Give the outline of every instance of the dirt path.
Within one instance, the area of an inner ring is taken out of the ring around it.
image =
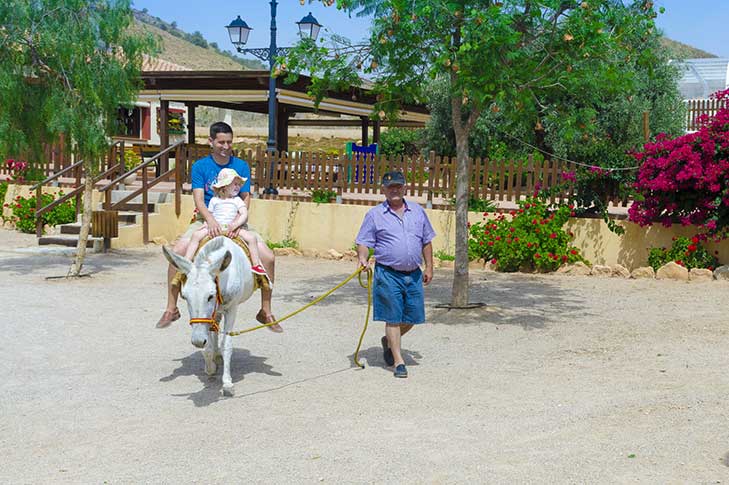
[[[404,340],[411,377],[399,381],[383,365],[379,343],[381,324],[371,326],[361,351],[366,370],[352,370],[352,358],[365,310],[365,293],[354,283],[316,308],[294,318],[281,336],[264,330],[237,337],[233,360],[236,398],[221,398],[219,380],[204,377],[202,355],[189,344],[189,327],[180,321],[164,331],[153,328],[164,303],[164,261],[158,247],[102,255],[90,254],[87,269],[93,277],[74,281],[44,279],[67,272],[70,257],[17,251],[35,240],[0,229],[0,299],[3,303],[0,373],[0,483],[556,483],[719,483],[729,478],[729,454],[727,348],[729,344],[729,284],[717,282],[703,284],[530,275],[473,274],[472,300],[489,303],[485,309],[464,314],[433,309],[433,305],[449,298],[450,270],[439,270],[427,295],[430,324],[417,329]],[[351,273],[354,264],[281,257],[275,299],[277,315],[299,307]],[[239,313],[250,325],[258,303],[250,300]]]

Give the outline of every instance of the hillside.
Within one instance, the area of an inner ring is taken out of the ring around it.
[[[149,32],[161,38],[161,51],[156,57],[175,64],[186,67],[192,70],[232,70],[265,69],[262,63],[256,60],[238,58],[229,52],[220,51],[216,44],[207,42],[199,32],[189,34],[156,17],[152,17],[144,12],[134,11],[135,23],[131,30]]]
[[[670,57],[674,59],[710,58],[714,58],[718,56],[680,42],[664,37],[661,40],[662,45],[670,52]]]

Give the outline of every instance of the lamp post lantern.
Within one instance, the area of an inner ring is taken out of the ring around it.
[[[269,2],[271,7],[270,42],[269,48],[243,48],[252,29],[239,16],[226,27],[228,31],[231,41],[239,53],[250,54],[264,61],[269,61],[269,84],[268,107],[268,131],[267,150],[272,151],[277,150],[276,129],[277,106],[276,99],[276,79],[272,76],[276,57],[286,55],[290,49],[286,47],[278,47],[276,41],[276,11],[278,4],[278,0],[273,0]],[[301,36],[316,40],[321,26],[315,18],[310,13],[297,23]]]

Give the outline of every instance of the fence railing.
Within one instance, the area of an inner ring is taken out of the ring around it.
[[[700,115],[706,115],[713,116],[720,108],[724,107],[724,102],[714,99],[693,99],[689,100],[686,100],[687,115],[687,131],[697,131],[700,126],[698,122]]]
[[[428,205],[446,205],[455,196],[456,176],[456,158],[431,155],[427,157],[389,157],[385,156],[365,157],[348,156],[341,152],[337,154],[323,153],[269,152],[260,149],[243,155],[251,164],[253,185],[253,192],[261,192],[270,187],[296,192],[320,190],[331,191],[346,202],[348,197],[360,201],[367,200],[358,194],[380,194],[380,179],[386,171],[395,170],[402,171],[406,178],[406,195],[424,199]],[[531,158],[522,161],[475,158],[469,161],[470,192],[472,197],[497,201],[510,201],[515,202],[539,189],[553,189],[552,201],[560,200],[565,201],[574,197],[574,188],[562,176],[564,172],[575,172],[574,164],[556,161],[538,161]]]

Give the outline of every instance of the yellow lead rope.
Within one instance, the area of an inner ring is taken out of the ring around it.
[[[359,362],[358,356],[364,336],[367,330],[372,302],[372,289],[373,273],[371,268],[364,268],[360,267],[353,273],[340,283],[325,293],[296,311],[292,312],[273,322],[259,325],[240,331],[229,332],[228,336],[236,336],[274,325],[284,321],[295,315],[320,302],[345,285],[356,276],[359,276],[358,280],[361,287],[366,289],[368,294],[368,299],[366,315],[364,326],[357,345],[354,356],[354,363],[361,368],[365,366]],[[367,285],[363,284],[361,275],[364,270],[367,274]]]

